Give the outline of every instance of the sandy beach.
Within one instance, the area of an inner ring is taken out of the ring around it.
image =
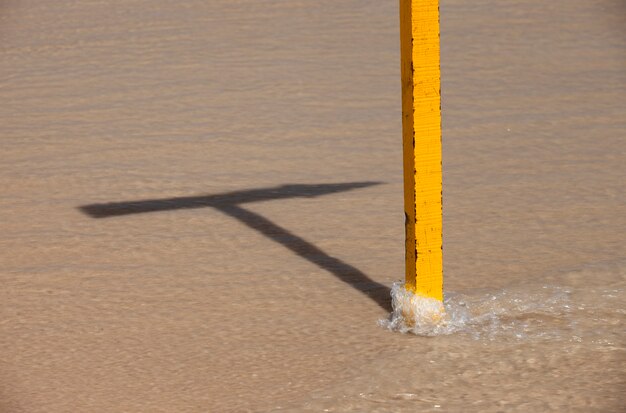
[[[6,1],[0,8],[0,413],[134,412],[621,412],[626,407],[626,190],[626,3],[621,0],[581,0],[441,1],[441,38],[445,297],[449,308],[461,314],[456,332],[428,337],[389,331],[380,324],[390,313],[389,288],[404,276],[399,29],[397,0],[216,0],[206,1],[130,0]]]

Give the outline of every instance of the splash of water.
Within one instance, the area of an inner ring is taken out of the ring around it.
[[[570,291],[561,287],[544,286],[530,294],[522,290],[511,289],[494,292],[485,292],[465,294],[448,293],[443,303],[431,298],[420,297],[405,289],[404,283],[394,283],[391,291],[393,312],[388,319],[380,320],[381,325],[391,330],[423,336],[447,335],[459,332],[470,334],[476,338],[486,337],[507,336],[519,339],[532,336],[545,338],[560,336],[565,329],[571,329],[571,317],[567,316],[571,312]]]

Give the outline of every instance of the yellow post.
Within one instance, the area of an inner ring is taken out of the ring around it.
[[[401,67],[402,89],[404,196],[406,238],[406,289],[420,296],[443,300],[442,231],[442,199],[441,136],[439,14],[438,0],[400,0]]]

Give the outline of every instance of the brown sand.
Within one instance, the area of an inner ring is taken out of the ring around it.
[[[469,332],[429,338],[390,332],[376,325],[387,313],[386,289],[403,275],[403,239],[397,3],[393,1],[214,0],[210,1],[86,0],[55,1],[5,0],[0,8],[0,413],[300,411],[372,412],[623,411],[625,404],[625,296],[626,4],[621,0],[442,1],[445,264],[446,292],[476,297],[486,294],[512,295],[533,307],[515,312],[504,298],[500,326],[470,328]],[[121,206],[123,211],[164,210],[96,219],[77,208],[89,204],[211,195],[248,190],[232,195]],[[354,183],[373,180],[384,184],[359,187],[280,187],[286,184]],[[541,310],[541,302],[553,299],[555,308]],[[569,296],[556,299],[545,286]]]

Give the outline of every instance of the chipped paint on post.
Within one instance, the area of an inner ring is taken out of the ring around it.
[[[406,288],[422,296],[443,300],[442,231],[442,210],[441,125],[440,92],[439,7],[438,0],[400,0],[401,68],[402,90],[404,192],[406,238]]]

